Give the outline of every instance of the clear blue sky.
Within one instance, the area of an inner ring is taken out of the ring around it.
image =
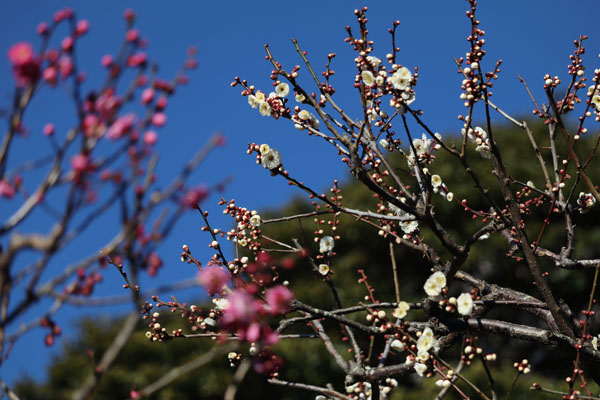
[[[298,193],[282,181],[273,179],[245,153],[247,142],[269,143],[281,151],[286,168],[295,176],[319,190],[325,189],[335,178],[345,178],[345,171],[333,149],[297,131],[289,124],[260,116],[229,84],[236,74],[268,92],[270,88],[270,64],[265,61],[263,46],[268,41],[274,54],[287,68],[300,63],[289,40],[296,37],[318,69],[323,68],[327,53],[336,52],[334,85],[337,89],[337,103],[349,110],[356,109],[358,96],[350,87],[355,73],[350,48],[344,41],[344,25],[355,25],[353,9],[368,4],[369,30],[375,42],[376,55],[383,59],[390,48],[387,31],[393,21],[401,20],[397,43],[401,50],[398,61],[408,67],[419,66],[420,76],[415,106],[425,110],[424,120],[434,129],[444,134],[456,133],[461,127],[456,117],[464,108],[458,96],[461,79],[452,58],[463,56],[469,44],[465,40],[469,27],[465,14],[467,1],[295,1],[266,2],[230,1],[184,1],[170,2],[148,1],[23,1],[2,2],[0,9],[0,108],[10,106],[13,81],[5,53],[14,42],[23,41],[39,44],[35,29],[39,22],[50,20],[55,10],[67,6],[74,8],[78,17],[91,21],[91,29],[79,46],[80,61],[89,78],[89,89],[104,77],[100,62],[101,55],[117,52],[124,33],[122,10],[131,7],[138,12],[137,28],[149,41],[148,56],[160,63],[163,76],[170,77],[182,60],[189,45],[198,46],[200,67],[190,74],[191,82],[169,101],[167,126],[161,130],[159,142],[161,179],[166,180],[177,172],[182,160],[189,158],[215,130],[223,130],[229,145],[216,151],[193,178],[193,182],[215,183],[229,176],[235,177],[224,196],[252,209],[279,206]],[[573,42],[581,33],[592,36],[587,43],[589,67],[598,67],[600,47],[600,3],[595,0],[548,1],[536,0],[508,0],[500,2],[482,1],[478,15],[486,34],[488,56],[483,67],[488,70],[498,58],[504,60],[502,71],[494,89],[495,102],[511,114],[530,115],[531,104],[517,77],[520,72],[539,97],[543,73],[565,76]],[[16,144],[24,159],[34,153],[43,155],[45,143],[41,135],[41,127],[50,120],[65,129],[73,124],[72,109],[61,89],[45,90],[28,111],[25,122],[31,131],[30,137]],[[193,276],[193,271],[178,262],[181,245],[186,242],[198,256],[206,260],[210,254],[204,251],[209,240],[200,230],[201,220],[190,213],[160,250],[165,263],[159,278],[161,282]],[[26,371],[35,377],[42,378],[52,351],[44,348],[42,331],[38,330],[19,341],[9,359],[0,369],[0,376],[11,382]],[[99,294],[119,293],[120,279],[109,270]],[[66,333],[81,311],[66,307],[57,319]],[[204,206],[214,212],[214,222],[227,229],[229,221],[221,218],[214,195]],[[0,199],[0,216],[4,219],[13,206]],[[110,227],[99,225],[96,232],[100,234]],[[34,231],[35,222],[27,226]]]

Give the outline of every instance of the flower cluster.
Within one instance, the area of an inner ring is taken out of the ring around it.
[[[440,149],[440,145],[432,139],[427,138],[426,134],[424,132],[421,139],[413,139],[412,144],[410,148],[410,154],[408,157],[408,166],[412,168],[416,166],[415,163],[415,159],[422,165],[427,165],[433,162],[435,158],[434,152]],[[436,134],[437,139],[441,139],[441,135]]]
[[[439,295],[442,291],[446,285],[446,277],[442,271],[436,271],[427,279],[424,285],[424,289],[427,295],[431,297],[435,297]]]
[[[470,140],[472,140],[476,147],[475,149],[483,158],[490,159],[492,156],[489,139],[487,133],[480,127],[476,127],[475,129],[469,128],[467,134]],[[463,135],[465,134],[465,130],[463,128]]]
[[[433,331],[428,327],[421,332],[416,345],[417,350],[417,354],[414,360],[415,363],[413,367],[419,376],[425,376],[425,374],[428,369],[427,361],[430,359],[430,351],[432,350],[435,352],[439,351],[439,345],[438,340],[434,338]]]
[[[242,94],[248,96],[248,104],[253,108],[257,109],[262,116],[271,116],[278,118],[282,115],[289,115],[289,110],[285,109],[286,98],[289,93],[289,85],[283,82],[280,82],[276,85],[275,92],[269,93],[267,97],[264,92],[259,91],[254,91],[253,87],[243,91]]]
[[[22,87],[31,85],[36,82],[39,77],[40,71],[40,62],[33,49],[30,43],[22,42],[21,43],[17,43],[11,47],[8,53],[8,58],[12,65],[13,71],[16,81],[17,86]]]
[[[584,213],[588,212],[590,208],[596,204],[596,200],[594,196],[590,193],[588,193],[580,192],[578,197],[577,199],[577,203],[580,208],[580,210],[579,208],[580,213]]]
[[[393,215],[406,218],[406,220],[400,221],[399,225],[403,232],[408,235],[414,233],[418,228],[418,222],[415,216],[403,210],[392,203],[388,203],[388,209]]]
[[[302,130],[306,128],[310,128],[318,130],[320,126],[320,122],[314,114],[304,109],[300,109],[299,107],[295,107],[295,112],[291,119],[294,123],[295,129]]]
[[[254,210],[249,210],[244,207],[240,207],[236,206],[235,201],[230,199],[229,203],[222,199],[219,205],[224,205],[223,214],[227,214],[234,218],[237,224],[236,228],[229,230],[226,235],[227,239],[244,248],[248,248],[250,251],[259,252],[262,246],[260,242],[261,232],[260,228],[262,220],[259,214]],[[236,274],[238,274],[248,266],[248,257],[243,257],[234,261],[229,263],[229,270]]]

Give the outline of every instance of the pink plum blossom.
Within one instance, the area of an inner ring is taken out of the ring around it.
[[[228,272],[223,269],[219,267],[209,267],[201,270],[198,275],[198,280],[201,285],[205,287],[211,297],[217,293],[221,294],[223,291],[223,287],[228,283],[230,276]]]
[[[130,132],[137,119],[136,115],[132,113],[129,113],[119,118],[108,128],[106,136],[108,139],[113,140],[119,139]]]
[[[293,293],[286,287],[281,285],[268,289],[265,293],[265,297],[270,313],[274,315],[287,313],[290,309],[290,302],[294,297]]]

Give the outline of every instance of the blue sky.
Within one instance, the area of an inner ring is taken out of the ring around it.
[[[299,193],[282,181],[271,178],[245,151],[248,142],[267,143],[281,151],[286,168],[296,177],[318,190],[324,190],[336,178],[345,179],[346,172],[335,151],[324,143],[297,131],[289,124],[260,116],[230,84],[236,74],[265,91],[270,91],[270,65],[264,58],[264,43],[268,42],[274,55],[288,69],[300,62],[289,40],[296,37],[317,70],[323,70],[327,53],[336,52],[334,84],[338,104],[350,112],[357,109],[358,95],[351,87],[355,72],[350,47],[344,40],[344,25],[350,25],[356,30],[353,9],[367,5],[371,38],[375,40],[375,55],[383,59],[391,46],[387,30],[394,20],[400,20],[397,43],[400,48],[398,62],[409,67],[419,66],[420,78],[415,106],[425,110],[424,119],[433,129],[443,134],[455,134],[462,127],[456,116],[465,109],[458,97],[461,79],[452,58],[463,56],[469,45],[465,39],[469,29],[466,1],[305,1],[300,2],[194,1],[163,2],[153,1],[28,1],[2,2],[0,12],[0,109],[10,105],[13,81],[5,54],[13,43],[24,40],[39,45],[35,30],[38,22],[50,20],[57,9],[69,6],[91,23],[91,28],[78,47],[81,67],[90,77],[83,89],[94,87],[105,77],[99,60],[104,54],[117,52],[124,34],[123,9],[132,8],[138,13],[137,29],[149,41],[148,56],[161,65],[160,76],[169,77],[176,71],[189,45],[198,46],[200,67],[190,73],[190,82],[169,101],[167,125],[160,131],[160,178],[163,183],[176,174],[182,161],[190,158],[213,132],[221,130],[227,138],[227,146],[216,150],[192,178],[192,183],[213,184],[232,176],[224,196],[252,209],[277,207]],[[591,35],[587,45],[588,67],[599,67],[600,33],[597,17],[600,13],[600,3],[592,0],[551,1],[532,0],[524,1],[507,0],[500,2],[481,2],[478,15],[486,34],[487,56],[482,68],[490,69],[498,58],[503,60],[502,71],[494,89],[494,101],[507,112],[522,116],[530,115],[532,105],[517,77],[521,73],[540,100],[542,77],[546,73],[562,76],[565,81],[573,41],[581,34]],[[17,142],[12,160],[43,154],[46,145],[40,129],[47,122],[55,122],[58,130],[66,130],[73,122],[72,107],[62,89],[44,89],[24,118],[31,135]],[[200,232],[201,220],[191,213],[181,223],[161,249],[165,265],[159,276],[161,282],[192,277],[194,272],[178,263],[181,245],[186,242],[198,257],[207,260],[209,236]],[[53,351],[42,346],[43,334],[39,329],[17,343],[10,358],[0,369],[0,374],[10,382],[25,372],[41,379]],[[109,269],[99,294],[119,293],[120,278]],[[82,311],[66,307],[57,319],[68,337],[68,327]],[[203,206],[214,213],[213,223],[227,229],[229,221],[221,217],[215,195]],[[0,216],[4,219],[18,202],[18,198],[9,204],[0,198]],[[100,223],[93,231],[99,237],[110,231],[110,226]],[[30,230],[40,229],[33,220],[25,227]],[[152,287],[156,281],[142,281]],[[73,253],[86,250],[78,247]],[[67,33],[59,32],[58,39]]]

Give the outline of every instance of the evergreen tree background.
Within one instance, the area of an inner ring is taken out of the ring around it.
[[[333,280],[344,306],[354,305],[367,294],[364,285],[358,284],[358,269],[364,269],[378,299],[389,302],[395,299],[388,240],[379,236],[375,228],[343,215],[338,231],[342,238],[336,242],[337,255],[333,260]],[[168,343],[152,343],[145,338],[146,328],[140,319],[139,331],[126,346],[114,365],[103,377],[94,394],[95,400],[128,398],[130,390],[146,386],[176,367],[209,351],[215,343],[207,338],[173,340]],[[89,351],[101,356],[118,330],[119,319],[87,319],[80,320],[77,340],[62,342],[63,349],[50,365],[47,382],[35,382],[25,376],[14,388],[22,399],[68,399],[93,368]],[[491,368],[499,395],[504,398],[516,374],[513,363],[527,357],[532,365],[533,374],[519,377],[510,399],[542,399],[548,396],[528,389],[535,380],[545,386],[565,389],[564,378],[572,367],[573,354],[533,343],[483,334],[478,342],[486,354],[494,351],[498,356]],[[286,360],[279,374],[286,380],[323,386],[332,382],[336,390],[343,392],[344,388],[335,386],[344,376],[317,338],[281,340],[273,349]],[[474,245],[463,269],[476,277],[534,295],[538,295],[525,263],[519,263],[506,256],[510,246],[502,236],[496,235]],[[235,371],[224,354],[210,364],[183,376],[150,398],[156,399],[219,399]],[[504,127],[494,129],[509,175],[520,182],[533,181],[537,187],[543,187],[543,177],[525,131]],[[335,305],[330,289],[308,264],[299,261],[294,268],[281,271],[281,280],[287,280],[298,299],[319,308],[330,309]],[[586,302],[594,271],[568,271],[557,269],[548,261],[541,267],[550,273],[549,278],[557,296],[570,304],[573,310],[581,310]],[[485,209],[485,202],[457,161],[441,150],[430,169],[433,174],[439,174],[458,200],[468,199],[471,209]],[[427,263],[416,253],[404,248],[396,248],[402,299],[415,302],[423,297],[422,285],[431,272]],[[483,224],[457,205],[437,195],[433,201],[440,220],[460,242]],[[572,258],[598,258],[600,235],[597,224],[600,216],[600,207],[596,206],[587,214],[574,216],[578,243]],[[291,399],[314,398],[314,393],[269,385],[262,376],[251,371],[245,378],[237,397],[241,399],[268,398]],[[264,234],[288,243],[293,238],[314,251],[313,232],[316,226],[310,217],[264,226]],[[413,399],[434,398],[438,391],[434,379],[423,379],[414,375],[398,379],[401,385],[393,393],[392,399]],[[376,210],[376,202],[371,193],[349,177],[342,182],[343,205],[352,208]],[[492,161],[480,157],[471,147],[469,162],[499,203],[504,204],[492,171]],[[313,211],[314,207],[305,198],[297,197],[278,210],[262,210],[262,219]],[[553,221],[544,234],[541,246],[556,249],[565,241],[565,230],[561,221]],[[482,364],[475,361],[463,373],[483,389],[489,386]],[[528,218],[528,233],[534,238],[549,210],[543,207]],[[532,323],[530,316],[507,307],[493,313],[504,313],[511,322]],[[541,146],[548,141],[545,127],[533,125],[533,131]],[[168,330],[180,327],[186,328],[186,321],[174,315],[166,325]],[[398,169],[406,169],[406,159],[391,157]],[[408,312],[411,319],[424,319],[425,313],[416,310]],[[283,333],[310,332],[310,328],[296,326]],[[591,169],[587,171],[594,182],[600,178],[600,171]],[[373,352],[376,356],[382,348],[383,343],[375,340]],[[430,244],[436,242],[425,228],[422,233]],[[339,338],[332,338],[344,355],[346,350]],[[403,363],[403,356],[392,355],[391,363]],[[450,293],[459,294],[460,285],[453,282]],[[198,287],[199,303],[210,301],[202,296],[203,289]],[[449,352],[457,357],[461,346],[455,345]],[[575,196],[586,188],[580,183],[574,190]],[[352,315],[364,323],[365,312]],[[357,333],[358,338],[365,343],[370,339]],[[449,138],[460,146],[460,137]],[[593,392],[598,393],[598,387],[590,383]],[[451,392],[445,398],[460,398]],[[273,185],[286,183],[274,180]],[[469,395],[469,390],[458,384]]]

